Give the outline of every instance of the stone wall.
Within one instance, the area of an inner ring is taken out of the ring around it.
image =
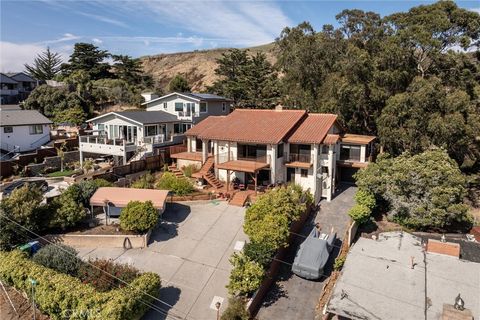
[[[33,176],[41,174],[47,168],[54,171],[57,171],[61,169],[61,160],[59,156],[53,156],[49,157],[45,157],[43,163],[33,164],[26,165],[26,169],[29,175]],[[65,152],[64,157],[64,166],[71,163],[79,161],[79,151],[68,151],[70,152]]]

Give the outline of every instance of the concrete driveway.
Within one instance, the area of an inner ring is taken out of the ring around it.
[[[243,241],[247,239],[242,229],[245,208],[230,206],[224,202],[214,203],[207,201],[201,202],[187,202],[168,204],[160,226],[154,231],[148,248],[142,249],[130,249],[80,248],[79,254],[83,259],[94,258],[110,258],[118,262],[129,263],[143,271],[149,271],[158,273],[162,280],[162,288],[159,296],[163,303],[154,303],[162,312],[151,309],[143,319],[166,319],[168,314],[168,319],[216,319],[216,313],[214,306],[217,299],[222,302],[221,311],[225,309],[227,304],[227,284],[231,268],[229,258],[238,246],[238,241]]]
[[[330,203],[324,200],[320,201],[320,210],[316,212],[303,229],[301,233],[302,236],[297,236],[296,244],[292,246],[290,251],[283,264],[277,281],[270,291],[258,313],[258,319],[262,320],[277,319],[289,319],[310,320],[315,318],[315,309],[325,281],[332,270],[333,264],[342,243],[342,239],[350,223],[350,219],[347,213],[350,208],[354,205],[354,201],[353,197],[357,189],[352,186],[345,186],[342,190]],[[320,223],[323,232],[328,233],[333,226],[338,238],[336,243],[325,269],[326,276],[318,281],[306,280],[294,275],[291,271],[291,265],[294,259],[296,249],[310,232],[316,222]]]

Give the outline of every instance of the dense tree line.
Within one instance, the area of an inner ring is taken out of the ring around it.
[[[26,66],[27,71],[33,76],[40,80],[48,80],[55,79],[63,82],[64,86],[54,87],[43,85],[36,88],[24,103],[24,108],[38,110],[48,117],[52,118],[56,123],[69,122],[76,124],[81,124],[96,111],[101,111],[104,107],[117,104],[139,105],[142,101],[141,90],[153,87],[153,81],[151,77],[144,75],[139,59],[134,59],[125,55],[113,55],[89,43],[77,43],[67,63],[62,63],[58,54],[47,51],[39,55],[32,66]],[[108,58],[113,60],[112,65],[107,62]]]
[[[445,148],[451,157],[466,168],[480,161],[480,133],[480,70],[478,46],[480,39],[480,14],[460,8],[452,1],[443,1],[430,5],[422,5],[405,12],[383,17],[375,13],[358,10],[345,10],[336,16],[339,28],[327,25],[320,31],[315,31],[309,23],[305,22],[293,28],[285,28],[276,42],[279,50],[277,67],[282,74],[282,97],[286,105],[317,112],[331,112],[339,115],[340,119],[351,132],[378,135],[385,150],[396,156],[405,151],[416,153],[426,150],[433,145]]]

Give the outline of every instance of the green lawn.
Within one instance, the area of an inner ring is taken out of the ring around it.
[[[74,175],[72,174],[76,173],[76,170],[72,170],[74,169],[70,170],[58,171],[47,174],[48,177],[60,177]]]

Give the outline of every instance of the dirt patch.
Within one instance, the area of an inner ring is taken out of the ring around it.
[[[68,236],[68,234],[75,235],[137,235],[137,233],[129,231],[122,230],[118,224],[114,224],[110,225],[100,225],[95,227],[79,230],[72,232],[66,233]]]
[[[21,292],[9,286],[5,286],[5,292],[0,284],[0,315],[2,320],[29,320],[33,319],[33,311],[31,303],[27,297]],[[51,319],[46,315],[42,314],[37,307],[35,314],[37,320],[46,320]],[[9,303],[11,299],[12,304]],[[9,300],[7,297],[8,294]]]

